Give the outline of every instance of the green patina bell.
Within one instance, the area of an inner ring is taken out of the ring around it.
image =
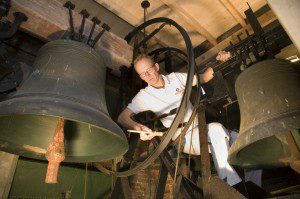
[[[230,164],[251,168],[260,168],[277,167],[290,165],[296,171],[300,172],[300,158],[299,154],[300,142],[300,136],[299,132],[300,124],[300,65],[294,65],[287,61],[274,59],[260,62],[246,69],[238,78],[235,86],[241,114],[241,120],[239,136],[230,149],[228,159]]]
[[[58,119],[62,117],[65,121],[64,129],[65,149],[65,162],[90,162],[111,159],[124,154],[128,148],[127,140],[123,132],[118,125],[114,123],[108,114],[105,98],[105,85],[106,69],[103,64],[101,57],[91,48],[83,43],[67,40],[58,40],[47,43],[40,49],[34,63],[34,70],[30,76],[19,90],[10,98],[4,101],[0,102],[0,150],[16,154],[27,157],[39,159],[45,159],[45,153],[54,134]]]

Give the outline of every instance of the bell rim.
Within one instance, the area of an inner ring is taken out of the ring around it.
[[[101,124],[94,121],[97,120],[86,120],[86,121],[75,118],[76,119],[72,119],[73,115],[72,116],[68,116],[51,114],[51,111],[53,112],[55,111],[44,110],[46,108],[41,105],[41,108],[39,107],[35,109],[27,109],[23,107],[18,107],[14,110],[10,109],[13,108],[11,105],[17,106],[18,105],[22,105],[22,103],[34,104],[35,105],[42,103],[48,103],[49,107],[54,108],[60,105],[60,108],[69,110],[71,108],[68,106],[73,106],[72,109],[84,113],[83,110],[88,110],[92,112],[86,114],[94,113],[92,114],[98,114],[105,117],[115,128],[120,134],[126,141],[127,139],[120,127],[114,122],[106,112],[99,109],[94,106],[91,107],[90,104],[84,104],[77,101],[70,100],[67,98],[57,98],[53,95],[34,98],[36,97],[27,96],[15,97],[9,98],[1,102],[0,103],[0,115],[6,115],[5,111],[7,107],[11,108],[7,111],[8,114],[17,114],[21,112],[27,114],[46,115],[65,117],[71,118],[71,120],[75,120],[82,121],[95,125],[96,126]],[[109,125],[108,127],[107,124],[104,124],[107,129],[109,129]]]
[[[115,155],[117,156],[108,156],[104,158],[99,159],[99,155],[81,156],[66,156],[64,160],[62,161],[65,163],[75,163],[92,162],[96,162],[110,160],[117,157],[122,157],[126,152],[123,155],[122,153]],[[44,151],[43,153],[38,153],[35,151],[27,151],[27,152],[22,154],[16,153],[15,154],[15,150],[11,149],[8,149],[2,146],[2,145],[6,145],[10,143],[11,142],[6,141],[2,141],[0,138],[0,150],[1,150],[8,153],[14,154],[27,158],[42,160],[46,160]],[[17,146],[19,149],[24,147]]]
[[[260,168],[253,164],[249,165],[248,163],[245,163],[237,157],[240,152],[247,147],[263,139],[271,138],[273,136],[279,135],[284,133],[284,132],[300,128],[300,110],[297,110],[297,111],[287,114],[281,116],[286,116],[282,118],[275,118],[277,119],[270,122],[258,123],[256,126],[250,127],[240,132],[237,138],[232,145],[229,150],[228,157],[228,162],[231,164],[241,166],[245,168]],[[282,122],[286,124],[288,128],[283,127],[276,132],[271,134],[270,131],[265,128],[261,127],[266,123],[270,124],[272,122],[272,125],[269,126],[274,127],[272,128],[278,127],[277,123]],[[279,163],[275,165],[273,164],[265,164],[264,167],[270,167],[270,168],[274,167],[285,166],[289,165],[288,162],[277,162]],[[298,119],[299,121],[298,123],[296,122],[291,122],[291,123],[295,124],[299,124],[297,126],[293,126],[289,125],[289,119],[292,119]],[[296,118],[291,117],[285,117],[289,115],[292,115]],[[259,132],[255,133],[257,129],[261,129]],[[253,136],[251,138],[251,140],[249,136]],[[274,118],[270,118],[270,120],[272,119]]]
[[[113,157],[104,159],[99,159],[97,155],[86,158],[71,158],[77,156],[68,156],[63,162],[75,162],[92,161],[97,161],[109,159],[116,157],[121,156],[125,154],[129,147],[127,139],[124,133],[121,129],[106,113],[101,111],[98,109],[96,110],[90,107],[85,106],[81,104],[80,105],[75,103],[70,101],[66,102],[62,100],[61,103],[55,103],[56,107],[62,111],[60,112],[70,113],[70,115],[66,114],[62,115],[54,114],[55,110],[45,113],[44,114],[42,109],[38,110],[27,109],[23,110],[25,102],[27,107],[30,107],[30,103],[36,105],[40,103],[45,104],[45,97],[41,103],[41,99],[31,99],[27,96],[28,101],[24,101],[24,99],[16,98],[11,98],[4,101],[0,102],[0,118],[11,115],[31,115],[53,117],[61,117],[67,120],[78,122],[93,126],[98,129],[104,129],[111,134],[109,136],[114,136],[122,146],[122,149],[120,149],[120,153]],[[78,112],[80,116],[87,114],[86,110],[91,111],[89,115],[93,115],[93,118],[98,118],[105,119],[105,121],[109,122],[110,126],[104,122],[105,125],[100,126],[100,123],[88,119],[84,120],[76,116],[72,117],[72,113],[65,110],[72,110],[74,113],[74,106]],[[53,99],[48,101],[49,105],[53,107]],[[36,158],[37,159],[44,159],[44,157]],[[66,104],[70,105],[65,107],[65,103]],[[73,107],[69,107],[73,103]],[[33,157],[29,156],[23,155],[26,157]],[[6,152],[12,152],[11,150]]]

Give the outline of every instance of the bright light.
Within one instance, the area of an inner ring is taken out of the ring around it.
[[[292,55],[294,56],[291,56],[285,59],[291,62],[296,62],[300,60],[300,58],[296,55]]]
[[[300,60],[300,58],[298,57],[289,61],[294,62],[296,62]]]

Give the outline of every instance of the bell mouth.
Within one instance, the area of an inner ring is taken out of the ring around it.
[[[274,135],[257,141],[245,147],[240,149],[239,151],[235,151],[230,154],[228,158],[228,162],[233,165],[242,166],[240,167],[252,169],[265,168],[283,167],[289,165],[290,153],[288,145],[283,142],[284,138],[285,140],[284,134],[277,134],[279,135]],[[260,158],[263,156],[265,158]]]
[[[264,168],[288,166],[293,158],[291,152],[291,146],[287,141],[286,137],[289,133],[300,129],[300,88],[299,90],[300,72],[299,67],[285,60],[269,59],[257,63],[248,68],[239,75],[235,83],[235,88],[236,94],[239,104],[241,121],[240,124],[240,132],[237,138],[229,150],[228,162],[231,164],[241,166],[245,168]],[[298,147],[300,146],[300,136],[299,132],[293,136],[297,143]]]
[[[0,120],[0,149],[12,153],[31,158],[44,160],[47,149],[54,134],[57,122],[59,117],[54,116],[34,115],[9,115],[7,116],[2,116]],[[65,156],[66,154],[65,162],[93,162],[110,159],[123,155],[127,149],[127,144],[123,139],[107,129],[78,121],[74,121],[64,118],[65,120],[64,132],[65,144]]]
[[[105,82],[106,72],[102,58],[96,51],[84,43],[67,40],[58,40],[47,43],[39,50],[33,66],[34,70],[21,87],[17,89],[16,93],[4,101],[0,101],[0,150],[31,158],[40,159],[45,159],[45,153],[54,134],[58,119],[62,117],[65,121],[64,129],[66,162],[91,162],[111,159],[122,155],[127,151],[128,147],[127,139],[121,128],[109,117],[106,105],[105,92]]]
[[[53,96],[47,97],[26,96],[9,99],[0,103],[0,150],[26,157],[44,160],[46,151],[54,134],[58,119],[61,118],[65,119],[64,135],[65,139],[65,162],[94,162],[110,159],[124,155],[128,149],[128,143],[125,135],[119,126],[104,112],[98,109],[92,108],[84,104],[71,101],[67,99],[55,98]]]
[[[290,161],[291,154],[290,149],[287,142],[285,137],[285,133],[289,131],[294,132],[293,134],[297,141],[297,143],[300,147],[300,136],[299,132],[300,126],[300,111],[295,111],[293,112],[289,112],[285,114],[281,113],[281,117],[278,116],[257,124],[248,129],[242,129],[242,130],[237,138],[230,148],[229,152],[228,161],[230,164],[252,169],[261,168],[270,168],[288,166]]]

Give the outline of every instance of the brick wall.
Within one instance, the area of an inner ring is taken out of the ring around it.
[[[159,176],[161,165],[160,161],[158,159],[157,161],[153,163],[144,170],[141,171],[135,175],[134,175],[129,178],[132,191],[133,191],[136,198],[149,199],[154,199],[156,195],[157,185],[158,187]],[[142,153],[143,155],[144,153],[144,157],[146,152],[149,147],[149,142],[144,142],[139,140],[138,144],[137,144],[133,159],[135,160],[132,166],[136,166],[137,162]],[[175,184],[173,185],[173,180],[169,173],[168,176],[165,187],[164,195],[164,199],[172,199],[173,197],[173,187]],[[182,164],[180,169],[183,174],[187,174],[187,167],[185,167],[185,164]],[[149,155],[148,153],[147,156]]]
[[[160,163],[154,163],[154,164],[150,166],[144,170],[141,171],[137,174],[131,177],[130,180],[132,191],[134,191],[137,198],[150,199],[151,199],[155,198],[159,177],[160,167]],[[169,174],[167,180],[165,188],[164,197],[164,198],[169,199],[173,199],[172,195],[173,181],[170,175]]]

